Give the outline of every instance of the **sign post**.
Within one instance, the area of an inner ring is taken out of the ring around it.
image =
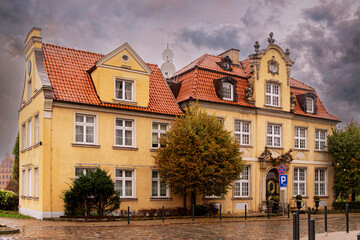
[[[284,165],[280,165],[278,168],[278,172],[280,176],[279,175],[280,189],[282,192],[282,216],[284,216],[284,206],[285,190],[287,190],[288,180],[287,175],[284,175],[284,174],[286,171],[286,167]]]

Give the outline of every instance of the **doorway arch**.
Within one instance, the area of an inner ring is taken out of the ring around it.
[[[266,202],[269,203],[271,199],[271,198],[275,196],[280,197],[279,176],[278,172],[276,168],[273,168],[269,170],[266,176]]]

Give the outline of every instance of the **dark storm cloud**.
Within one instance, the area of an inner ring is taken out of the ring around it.
[[[359,49],[360,43],[360,8],[358,4],[347,4],[350,2],[323,2],[321,5],[304,10],[303,15],[306,21],[298,25],[297,29],[287,38],[287,42],[290,46],[294,56],[299,60],[294,67],[296,77],[316,88],[320,95],[323,102],[332,104],[325,104],[329,112],[333,113],[343,121],[347,122],[351,119],[359,121],[359,113],[360,53]]]

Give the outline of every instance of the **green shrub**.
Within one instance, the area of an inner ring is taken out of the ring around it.
[[[296,200],[302,200],[302,195],[296,195]]]
[[[320,200],[320,196],[316,195],[313,197],[314,201],[319,201]]]
[[[0,208],[1,210],[16,211],[18,210],[19,200],[19,198],[17,194],[11,191],[0,189]]]
[[[194,212],[195,216],[204,216],[209,214],[210,212],[210,208],[209,206],[204,204],[205,205],[196,205],[195,208]]]
[[[275,202],[280,202],[280,198],[278,196],[274,196],[270,199]]]
[[[333,202],[333,204],[332,205],[334,209],[339,210],[345,210],[345,208],[346,202],[342,202],[343,201],[339,202]],[[352,210],[360,210],[360,202],[348,202],[349,206],[349,209]]]

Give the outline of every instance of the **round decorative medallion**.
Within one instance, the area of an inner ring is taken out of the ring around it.
[[[130,61],[130,57],[126,54],[123,54],[121,57],[122,61],[125,62],[129,62]]]

